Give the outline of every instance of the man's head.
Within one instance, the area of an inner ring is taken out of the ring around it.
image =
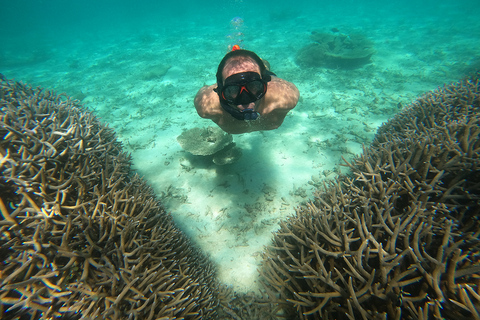
[[[267,82],[271,79],[262,60],[253,52],[245,50],[237,50],[229,53],[223,58],[219,65],[216,76],[217,78],[217,88],[214,90],[218,93],[222,107],[233,116],[238,119],[253,120],[257,118],[256,108],[261,98],[265,95],[267,88]]]
[[[233,51],[226,54],[219,64],[216,75],[217,81],[217,86],[222,87],[225,79],[230,76],[236,73],[251,71],[259,73],[263,80],[267,82],[271,79],[266,73],[266,68],[261,58],[253,52],[246,50],[241,49]]]

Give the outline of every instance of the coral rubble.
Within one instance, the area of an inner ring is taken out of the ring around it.
[[[68,97],[8,80],[0,75],[0,160],[0,313],[7,318],[22,317],[32,319],[58,317],[68,315],[79,318],[136,319],[206,319],[215,317],[217,304],[215,273],[212,265],[175,226],[171,217],[156,199],[151,188],[130,170],[130,157],[122,151],[121,143],[117,141],[113,130],[100,123],[96,117]]]
[[[318,189],[313,202],[298,208],[296,215],[283,223],[274,236],[273,244],[267,247],[261,272],[267,289],[278,293],[274,301],[284,308],[285,314],[297,319],[480,319],[480,107],[480,72],[468,78],[424,95],[379,129],[372,145],[348,164],[353,174],[341,176],[323,190]]]

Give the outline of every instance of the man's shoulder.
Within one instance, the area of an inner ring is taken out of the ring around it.
[[[272,85],[276,88],[280,88],[279,89],[285,90],[285,89],[298,91],[298,90],[294,84],[288,81],[278,77],[274,76],[269,83],[269,86]]]
[[[208,96],[216,94],[216,93],[214,90],[216,86],[216,84],[212,85],[204,85],[204,86],[200,88],[195,97],[195,99],[200,98],[204,96]]]
[[[292,83],[280,78],[276,77],[272,77],[272,80],[269,82],[267,94],[270,94],[270,98],[282,109],[293,109],[297,103],[299,98],[299,92],[296,86]]]
[[[194,99],[195,106],[203,106],[210,105],[217,98],[217,94],[213,89],[217,86],[215,85],[206,85],[199,89]]]
[[[194,104],[198,114],[203,118],[212,119],[218,117],[221,113],[219,101],[217,93],[213,90],[217,85],[211,85],[209,86],[203,86],[198,92],[194,100]]]

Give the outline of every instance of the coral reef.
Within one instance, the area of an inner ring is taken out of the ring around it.
[[[121,143],[117,141],[113,130],[100,123],[96,117],[68,97],[7,80],[0,74],[0,134],[3,138],[0,142],[0,312],[4,318],[43,319],[70,315],[75,318],[140,319],[206,319],[215,317],[217,305],[215,271],[210,263],[175,226],[171,217],[156,199],[151,188],[130,170],[130,157],[122,151]]]
[[[207,156],[212,156],[212,161],[218,165],[224,165],[236,162],[242,155],[241,149],[235,146],[232,135],[224,132],[223,130],[217,127],[210,127],[200,128],[196,127],[185,131],[176,138],[182,148],[186,151],[194,155]]]
[[[245,293],[239,293],[235,292],[230,288],[222,284],[219,288],[219,299],[218,318],[224,320],[274,320],[278,319],[277,314],[280,310],[279,306],[271,302],[269,295],[275,295],[271,293],[261,293],[261,296],[253,292]]]
[[[345,34],[336,32],[332,33],[325,33],[313,31],[310,37],[313,42],[299,50],[296,57],[296,61],[300,66],[313,67],[346,68],[353,68],[360,67],[369,62],[371,57],[375,52],[372,42],[364,36],[360,34]]]
[[[480,114],[480,72],[466,79],[425,94],[379,129],[372,145],[347,165],[353,174],[341,176],[322,190],[317,190],[314,200],[309,204],[299,207],[295,216],[284,222],[274,236],[273,244],[266,248],[261,272],[266,288],[279,293],[273,301],[284,307],[284,314],[296,319],[480,319]]]

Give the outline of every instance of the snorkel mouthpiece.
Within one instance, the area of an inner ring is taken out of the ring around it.
[[[224,101],[221,101],[221,105],[223,109],[227,112],[233,117],[238,120],[256,120],[259,116],[259,115],[254,109],[250,109],[240,110],[237,108],[230,105]]]
[[[256,120],[258,117],[258,113],[252,109],[247,109],[243,111],[240,112],[244,115],[244,120]]]

